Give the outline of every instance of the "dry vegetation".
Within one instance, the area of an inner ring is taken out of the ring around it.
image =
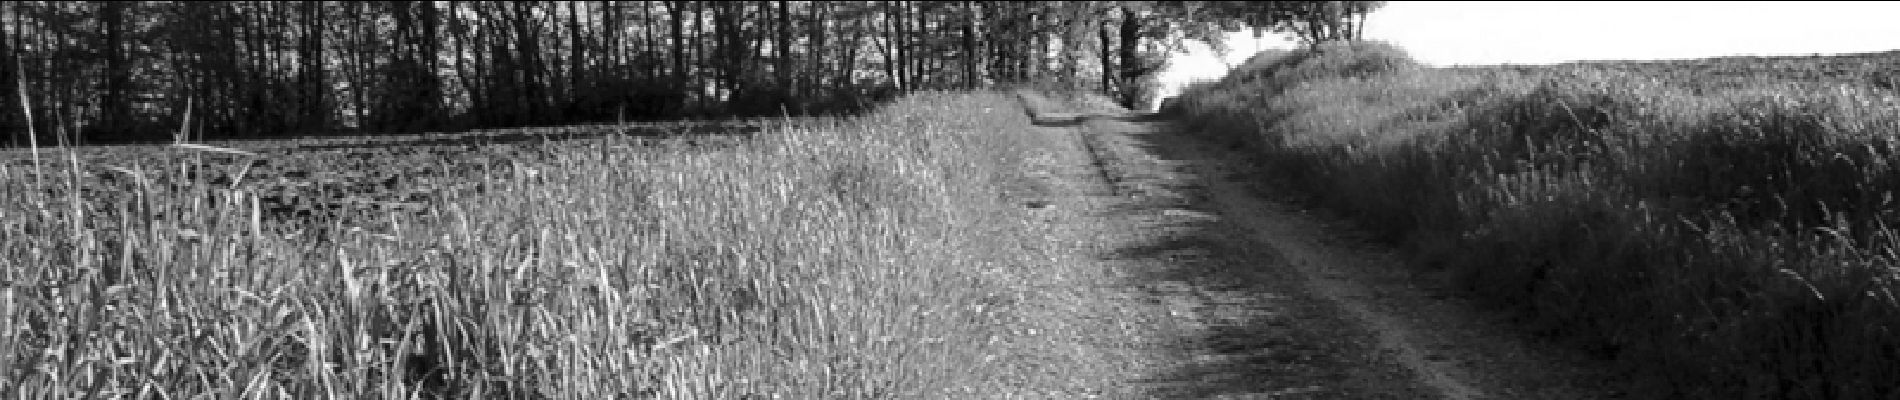
[[[1892,202],[1899,187],[1900,114],[1891,85],[1892,54],[1833,58],[1722,59],[1700,62],[1435,69],[1416,66],[1401,50],[1379,43],[1340,43],[1319,50],[1262,55],[1224,79],[1190,88],[1166,110],[1184,114],[1206,134],[1260,151],[1277,178],[1312,195],[1311,201],[1348,212],[1384,238],[1411,249],[1422,268],[1446,268],[1479,297],[1517,313],[1532,330],[1566,337],[1619,360],[1660,385],[1654,396],[1678,398],[1867,399],[1900,396],[1900,299],[1896,299],[1900,242]]]
[[[21,155],[0,169],[0,272],[0,397],[13,398],[407,398],[933,398],[988,379],[992,331],[1006,320],[1007,293],[998,293],[991,271],[1026,264],[1019,210],[999,195],[1020,165],[1012,133],[1028,123],[1013,99],[1001,94],[923,93],[907,97],[864,117],[764,124],[754,138],[707,148],[613,134],[578,139],[506,143],[490,140],[381,144],[295,143],[242,154],[135,148],[91,152],[45,151],[38,166]],[[408,204],[416,207],[324,207],[329,213],[273,213],[271,204]],[[333,182],[388,182],[383,188]]]

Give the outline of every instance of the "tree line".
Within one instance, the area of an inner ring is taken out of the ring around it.
[[[1132,105],[1144,99],[1169,50],[1186,40],[1218,41],[1221,32],[1244,28],[1291,33],[1310,42],[1355,38],[1366,14],[1383,2],[1110,1],[1095,2],[932,1],[26,1],[0,2],[0,88],[0,122],[9,132],[7,144],[23,145],[29,124],[42,139],[99,142],[159,140],[181,131],[200,137],[270,137],[338,132],[385,133],[685,117],[825,113],[851,110],[912,90],[980,87],[1031,82],[1105,91]]]

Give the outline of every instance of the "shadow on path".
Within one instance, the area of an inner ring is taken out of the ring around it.
[[[1363,399],[1401,399],[1434,398],[1433,392],[1419,388],[1401,369],[1369,368],[1384,365],[1368,360],[1370,335],[1346,320],[1332,304],[1306,293],[1300,277],[1286,265],[1286,259],[1260,243],[1253,243],[1244,229],[1212,212],[1207,188],[1228,176],[1184,141],[1167,117],[1149,113],[1045,115],[1036,122],[1044,126],[1087,126],[1083,133],[1119,196],[1130,199],[1106,210],[1113,218],[1134,218],[1149,235],[1099,255],[1104,260],[1137,261],[1148,268],[1126,274],[1124,284],[1140,289],[1159,301],[1183,305],[1192,311],[1177,318],[1195,326],[1190,336],[1170,340],[1185,360],[1143,382],[1152,398],[1191,399],[1268,398]]]
[[[1119,114],[1099,113],[1050,113],[1038,115],[1032,115],[1032,121],[1035,125],[1043,127],[1071,127],[1078,126],[1093,120],[1104,120],[1128,122],[1159,122],[1168,120],[1167,116],[1156,113],[1141,113],[1132,112]]]

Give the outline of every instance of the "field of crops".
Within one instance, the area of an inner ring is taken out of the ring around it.
[[[486,188],[486,178],[538,175],[536,166],[552,161],[555,154],[580,149],[650,148],[671,151],[715,151],[733,146],[775,121],[710,121],[520,129],[461,133],[260,141],[229,141],[183,146],[158,145],[81,147],[69,154],[66,148],[41,149],[46,167],[34,170],[32,149],[12,149],[0,154],[10,178],[19,182],[40,181],[62,182],[71,176],[79,177],[78,197],[92,207],[106,207],[138,192],[138,185],[189,185],[197,182],[212,187],[255,194],[261,219],[273,223],[297,223],[335,220],[344,216],[397,211],[421,212],[445,199],[480,195]],[[59,198],[67,187],[42,184],[43,196]]]
[[[1446,270],[1475,295],[1519,316],[1531,330],[1571,339],[1656,381],[1658,398],[1872,399],[1900,396],[1900,340],[1891,333],[1900,330],[1900,233],[1900,215],[1892,207],[1900,182],[1900,98],[1891,88],[1900,54],[1572,64],[1549,67],[1421,68],[1400,49],[1380,43],[1338,43],[1313,51],[1274,54],[1255,60],[1221,80],[1190,87],[1169,111],[1185,114],[1206,135],[1254,148],[1272,179],[1311,195],[1311,201],[1350,215],[1383,238],[1409,248],[1420,268]]]
[[[1011,132],[1029,124],[1009,96],[996,93],[922,93],[863,117],[554,128],[443,135],[76,149],[8,150],[0,154],[0,375],[0,397],[438,398],[888,398],[940,397],[985,378],[985,347],[1002,316],[988,272],[1025,263],[1016,208],[996,192],[1015,172]]]
[[[1890,90],[1900,89],[1900,51],[1837,55],[1736,57],[1687,60],[1653,61],[1606,61],[1574,63],[1562,66],[1568,68],[1609,70],[1661,77],[1668,82],[1712,88],[1733,88],[1772,81],[1869,85]]]

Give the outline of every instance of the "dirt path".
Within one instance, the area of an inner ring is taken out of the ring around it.
[[[1023,272],[1024,294],[1015,305],[1028,314],[1009,343],[1025,356],[1013,382],[984,398],[1339,399],[1587,399],[1620,397],[1598,363],[1519,340],[1500,321],[1477,312],[1426,283],[1431,279],[1409,276],[1384,250],[1358,245],[1324,220],[1267,200],[1256,186],[1230,178],[1254,172],[1234,153],[1179,134],[1169,122],[1144,115],[1082,115],[1047,112],[1051,104],[1031,97],[1039,145],[1031,181],[1019,192],[1026,207],[1034,208],[1047,237],[1048,267]]]

